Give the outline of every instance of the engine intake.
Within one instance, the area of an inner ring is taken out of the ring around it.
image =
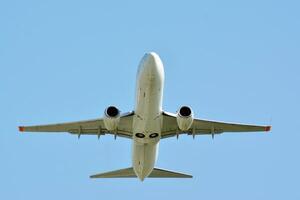
[[[187,131],[192,126],[193,120],[193,112],[191,108],[187,106],[182,106],[177,113],[177,118],[176,116],[178,126],[180,130],[185,131]]]
[[[119,116],[120,112],[115,106],[109,106],[105,111],[105,115],[108,117],[115,117]]]
[[[179,115],[182,117],[190,117],[192,113],[192,110],[187,106],[182,106],[179,111]]]
[[[110,106],[106,108],[104,112],[104,120],[103,118],[104,124],[106,129],[110,131],[114,131],[118,129],[117,128],[120,118],[120,112],[118,108],[114,106]]]

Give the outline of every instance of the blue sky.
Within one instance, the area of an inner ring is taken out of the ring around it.
[[[127,199],[131,198],[153,199],[181,199],[186,198],[211,199],[300,199],[299,123],[300,79],[300,39],[299,2],[290,0],[284,1],[233,1],[135,1],[0,1],[0,67],[1,71],[0,88],[0,164],[0,199]],[[175,112],[182,104],[190,105],[197,117],[217,120],[274,125],[271,133],[234,134],[230,133],[217,136],[213,141],[208,135],[194,139],[184,135],[177,141],[174,137],[161,141],[157,166],[194,174],[194,180],[159,180],[147,179],[142,183],[136,179],[110,180],[89,180],[89,175],[99,172],[131,166],[131,140],[119,138],[115,141],[112,136],[105,136],[98,141],[96,137],[84,136],[79,140],[74,136],[67,134],[19,134],[16,126],[89,119],[101,117],[105,108],[112,103],[125,112],[133,109],[136,70],[141,57],[148,51],[156,51],[164,61],[166,77],[163,109]]]

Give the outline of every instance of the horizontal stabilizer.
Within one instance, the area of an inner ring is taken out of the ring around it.
[[[177,172],[173,171],[169,171],[164,169],[154,168],[150,175],[147,177],[154,178],[192,178],[192,176],[190,175]]]
[[[99,174],[93,175],[89,177],[91,178],[135,178],[137,177],[132,167],[131,168],[127,168],[113,171]],[[164,170],[165,169],[154,168],[150,175],[147,177],[152,178],[192,178],[192,176],[190,175],[172,171]]]
[[[137,177],[135,173],[134,172],[133,168],[131,167],[132,168],[128,168],[112,171],[103,173],[90,176],[90,178],[133,178]]]

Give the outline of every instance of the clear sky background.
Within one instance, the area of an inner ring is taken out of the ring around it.
[[[118,1],[37,1],[4,1],[0,1],[0,158],[0,199],[50,199],[161,199],[274,199],[300,199],[300,134],[299,129],[300,75],[300,26],[299,1],[286,0],[282,1],[265,0],[243,1],[232,0],[224,1]],[[209,136],[195,137],[183,136],[177,141],[175,137],[161,141],[157,166],[193,174],[194,179],[147,179],[142,183],[137,179],[91,180],[88,175],[131,166],[131,140],[119,138],[115,141],[112,136],[105,136],[98,141],[96,136],[82,136],[80,140],[69,134],[19,134],[17,125],[31,125],[89,119],[102,117],[104,108],[112,104],[117,105],[123,112],[133,110],[136,69],[141,58],[147,51],[155,51],[160,55],[165,66],[165,89],[163,106],[165,110],[174,112],[182,105],[191,105],[196,117],[245,123],[272,124],[273,128],[271,134],[259,133],[239,134],[229,133],[218,136],[213,140]]]

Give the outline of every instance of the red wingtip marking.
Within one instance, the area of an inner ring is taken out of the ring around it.
[[[24,127],[22,126],[20,126],[18,127],[20,132],[23,132],[24,131]]]
[[[266,132],[269,132],[271,130],[271,126],[267,126],[265,129]]]

